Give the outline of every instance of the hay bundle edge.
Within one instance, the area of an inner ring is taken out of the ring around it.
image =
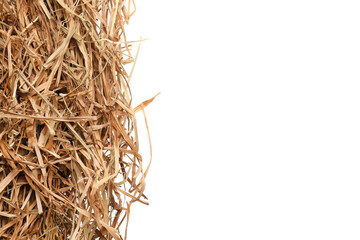
[[[33,240],[37,239],[54,240],[72,239],[91,240],[126,239],[130,208],[134,202],[148,204],[144,191],[148,166],[145,170],[139,150],[135,113],[141,110],[154,99],[146,101],[135,108],[132,107],[132,96],[129,85],[132,71],[129,75],[127,69],[135,63],[132,54],[132,42],[126,40],[125,27],[136,10],[133,0],[0,0],[0,239],[19,240]]]

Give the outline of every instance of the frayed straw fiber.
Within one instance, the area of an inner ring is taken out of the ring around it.
[[[148,169],[143,168],[138,144],[135,113],[148,104],[151,100],[145,102],[136,108],[131,108],[132,99],[129,84],[130,78],[123,66],[135,60],[131,57],[130,44],[125,38],[124,28],[135,9],[134,2],[125,0],[0,0],[0,239],[23,240],[44,239],[48,240],[67,239],[75,240],[108,239],[125,239],[131,204],[136,201],[147,204],[146,197],[143,193],[145,186],[144,180]]]

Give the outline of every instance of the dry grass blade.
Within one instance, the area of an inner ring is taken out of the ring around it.
[[[123,65],[134,62],[136,58],[132,58],[130,49],[133,42],[127,41],[124,29],[134,11],[135,7],[132,0],[39,0],[0,0],[0,239],[9,240],[33,240],[37,239],[58,240],[126,239],[130,207],[135,202],[147,204],[144,193],[145,179],[148,168],[144,174],[137,138],[135,113],[147,106],[153,99],[146,101],[134,109],[131,104],[130,78]]]

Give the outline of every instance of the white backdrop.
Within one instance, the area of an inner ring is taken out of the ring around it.
[[[133,204],[128,234],[128,240],[152,239],[161,240],[225,239],[230,240],[298,240],[356,240],[360,239],[360,113],[360,24],[360,1],[338,0],[267,1],[263,0],[241,1],[194,1],[136,0],[137,10],[128,27],[129,40],[135,40],[142,36],[150,40],[143,42],[131,84],[135,105],[161,91],[161,95],[146,109],[151,132],[154,159],[148,176],[146,193],[150,202],[149,206]],[[148,162],[148,142],[140,112],[139,121],[142,127],[141,150]]]

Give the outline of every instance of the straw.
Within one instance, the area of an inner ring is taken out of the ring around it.
[[[144,109],[153,99],[146,101],[135,108],[132,107],[132,96],[129,83],[133,71],[128,75],[124,65],[134,62],[138,56],[132,58],[132,44],[137,41],[127,41],[124,30],[135,10],[134,1],[127,0],[0,0],[0,239],[20,240],[49,239],[79,239],[83,240],[98,239],[126,239],[130,207],[135,202],[148,204],[144,191],[148,167],[144,169],[138,143],[135,113]]]

